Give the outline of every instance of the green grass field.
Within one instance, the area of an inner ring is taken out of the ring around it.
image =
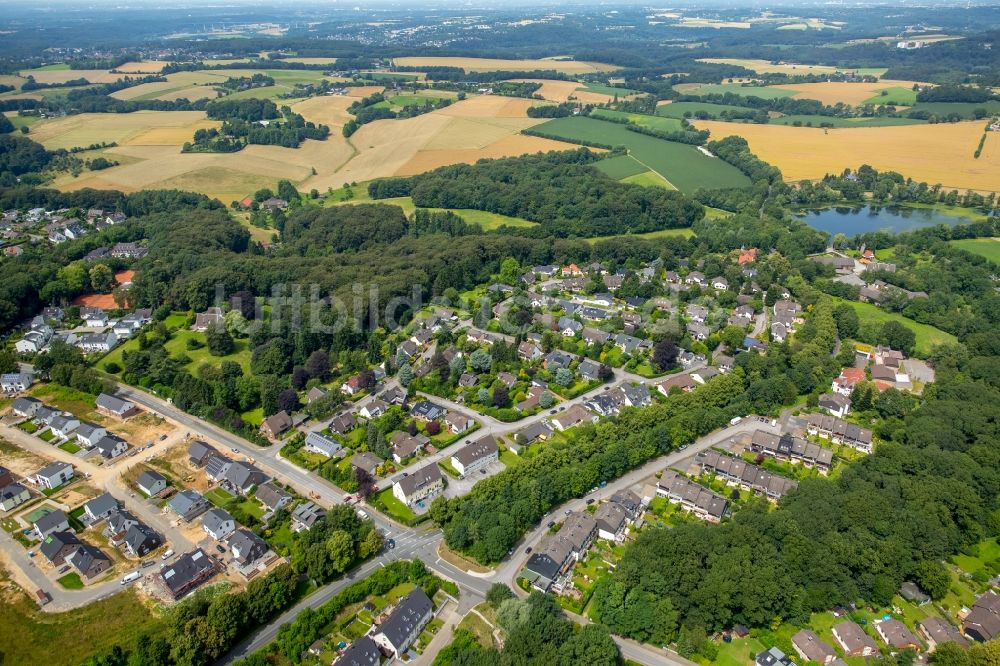
[[[392,488],[390,487],[370,497],[373,506],[390,517],[405,524],[411,524],[415,522],[417,518],[416,514],[408,507],[401,502],[393,495]]]
[[[389,98],[388,101],[391,105],[398,107],[413,106],[422,106],[428,101],[433,102],[437,100],[446,98],[446,95],[420,94],[402,94]]]
[[[836,303],[849,302],[858,314],[861,321],[872,321],[877,322],[896,321],[913,330],[916,336],[915,354],[924,357],[928,355],[934,345],[945,344],[957,344],[957,338],[953,335],[929,325],[920,323],[896,313],[890,313],[874,305],[867,303],[856,302],[835,298]]]
[[[678,132],[683,130],[680,120],[676,118],[635,113],[630,113],[605,109],[595,109],[591,114],[592,117],[604,118],[621,121],[625,120],[646,128],[667,133],[672,132]]]
[[[620,155],[622,156],[611,157],[598,162],[593,166],[615,180],[620,180],[648,172],[648,168],[641,164],[629,155]]]
[[[700,111],[713,117],[717,117],[723,112],[751,112],[755,110],[748,107],[733,105],[716,104],[707,102],[674,102],[659,106],[656,110],[656,115],[664,117],[680,119],[685,117],[685,114],[691,114],[687,117],[696,117]]]
[[[981,256],[994,263],[1000,265],[1000,238],[977,238],[975,239],[966,239],[949,241],[954,246],[974,254]]]
[[[841,128],[878,127],[920,124],[926,121],[911,118],[899,117],[841,118],[837,117],[816,115],[789,115],[770,119],[769,124],[792,125],[819,127],[824,125]]]
[[[658,173],[678,189],[685,192],[692,192],[700,188],[712,189],[749,186],[750,180],[734,167],[717,158],[706,156],[693,146],[659,139],[630,131],[625,126],[585,117],[569,117],[550,120],[533,128],[547,135],[571,141],[582,141],[626,147],[632,157],[649,169]]]
[[[977,109],[984,109],[988,115],[993,115],[1000,114],[1000,101],[989,101],[980,103],[959,103],[937,102],[917,102],[909,111],[925,111],[929,113],[941,116],[946,116],[953,113],[957,114],[964,119],[970,119],[974,118],[974,114]]]
[[[57,582],[64,588],[70,590],[83,590],[84,585],[80,577],[77,573],[69,573],[57,579]]]
[[[248,341],[244,339],[235,340],[235,352],[226,356],[212,356],[207,347],[192,350],[187,348],[187,341],[193,339],[205,342],[205,337],[203,333],[187,330],[178,330],[164,346],[171,356],[175,357],[185,354],[190,358],[190,362],[185,367],[192,372],[205,362],[216,367],[225,361],[234,361],[240,364],[245,373],[249,372],[251,353],[248,347]]]
[[[633,95],[641,94],[641,91],[599,83],[593,82],[585,84],[576,90],[605,94],[612,96],[617,95],[619,98]]]
[[[637,234],[623,235],[614,235],[589,238],[584,239],[590,243],[616,238],[640,238],[651,239],[671,237],[677,237],[690,238],[696,234],[689,228],[678,228],[676,229],[667,229]],[[607,354],[614,360],[620,355],[620,350],[617,347]]]
[[[902,87],[892,87],[881,91],[879,95],[874,96],[863,103],[865,105],[880,105],[891,104],[897,106],[911,106],[916,103],[916,92],[910,88]]]
[[[204,497],[217,507],[222,507],[229,501],[233,499],[233,495],[220,487],[215,487],[204,493]]]
[[[635,175],[624,178],[621,182],[649,187],[661,187],[672,190],[677,189],[659,174],[653,171],[646,171]]]
[[[472,209],[457,209],[427,208],[427,210],[434,212],[450,211],[463,218],[467,223],[480,225],[484,231],[491,231],[505,225],[515,227],[531,227],[537,223],[521,218]],[[377,203],[400,206],[405,215],[410,216],[416,209],[411,197],[397,197],[378,200],[373,200],[368,197],[366,188],[360,186],[353,188],[357,196],[352,199],[336,202],[337,205],[348,205],[360,203]]]
[[[728,93],[748,97],[758,97],[764,99],[771,99],[794,96],[796,91],[773,87],[757,86],[746,86],[734,83],[730,84],[689,84],[697,87],[687,87],[687,84],[679,84],[686,86],[682,88],[674,87],[684,94],[699,96],[713,94],[724,94]]]

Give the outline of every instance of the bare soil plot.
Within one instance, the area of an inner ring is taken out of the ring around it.
[[[109,422],[105,424],[107,428],[117,434],[134,446],[142,446],[151,441],[158,441],[160,437],[175,432],[176,428],[172,424],[156,414],[144,412],[123,422]]]
[[[0,455],[2,453],[3,465],[19,476],[24,477],[35,473],[51,461],[35,454],[24,450],[12,444],[6,440],[0,438]]]
[[[856,168],[863,164],[869,164],[880,170],[893,170],[913,179],[960,190],[1000,191],[1000,141],[997,136],[989,136],[980,159],[974,159],[973,154],[982,135],[983,123],[979,121],[930,125],[917,125],[862,128],[824,129],[776,125],[737,124],[711,121],[697,121],[696,126],[710,130],[715,139],[733,135],[744,136],[755,154],[780,168],[787,180],[818,179],[829,173],[838,173],[847,168]]]
[[[570,74],[580,74],[613,71],[621,68],[617,66],[603,63],[569,60],[535,59],[513,60],[486,58],[454,57],[433,57],[420,56],[412,57],[394,58],[395,66],[418,67],[430,67],[439,66],[458,67],[471,72],[552,70]]]
[[[357,98],[361,98],[385,91],[385,87],[380,85],[372,85],[368,86],[359,86],[347,87],[345,95],[346,97]]]

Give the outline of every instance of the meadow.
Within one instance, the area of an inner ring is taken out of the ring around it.
[[[949,242],[954,246],[987,259],[995,264],[1000,265],[1000,238],[976,238],[970,239],[954,240]]]
[[[732,94],[744,96],[753,96],[765,99],[771,99],[783,97],[791,97],[796,95],[795,91],[781,87],[746,85],[734,83],[712,84],[690,83],[692,84],[680,84],[673,86],[676,91],[687,95],[700,96],[712,94]]]
[[[675,132],[682,131],[683,128],[680,120],[672,117],[656,116],[646,114],[630,113],[605,109],[596,109],[591,113],[592,117],[602,118],[620,121],[628,121],[637,125],[662,132]]]
[[[831,116],[811,115],[789,115],[771,118],[769,124],[819,127],[825,125],[830,125],[837,128],[881,127],[923,124],[926,121],[902,117],[860,117],[844,118]]]
[[[512,60],[491,58],[418,56],[416,57],[403,57],[394,59],[394,65],[402,67],[428,67],[437,66],[458,67],[470,72],[551,70],[569,74],[581,74],[607,72],[618,70],[618,66],[601,63],[559,59],[532,59]]]
[[[723,58],[699,58],[699,62],[736,66],[740,66],[760,74],[780,73],[792,75],[819,74],[832,74],[839,70],[835,67],[819,65],[807,65],[791,63],[773,63],[766,60],[758,59]]]
[[[710,188],[740,187],[749,185],[749,179],[734,167],[717,158],[704,155],[694,146],[666,141],[630,131],[621,125],[584,117],[570,117],[551,120],[537,127],[537,130],[551,136],[571,141],[584,141],[607,145],[624,146],[636,161],[662,176],[677,189],[686,192],[692,192],[699,188]]]
[[[972,156],[983,132],[983,121],[887,127],[824,129],[785,126],[776,124],[759,125],[729,123],[713,121],[694,121],[698,129],[709,129],[714,140],[735,134],[744,137],[756,155],[781,169],[786,180],[818,179],[829,173],[839,173],[846,168],[855,169],[866,163],[878,169],[896,171],[914,179],[961,190],[1000,191],[1000,134],[989,133],[984,151],[978,160]]]
[[[847,301],[834,297],[836,304],[847,302],[854,308],[862,322],[879,322],[896,321],[913,330],[916,337],[916,342],[914,351],[917,356],[926,357],[932,350],[933,346],[944,344],[958,344],[955,336],[930,325],[919,323],[898,313],[888,312],[872,304],[852,301]]]

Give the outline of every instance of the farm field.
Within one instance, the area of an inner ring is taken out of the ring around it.
[[[789,63],[774,63],[761,59],[717,58],[700,58],[698,62],[736,66],[743,67],[759,74],[782,73],[792,75],[819,74],[831,74],[839,71],[837,67],[818,65],[808,65]]]
[[[723,112],[751,112],[755,110],[747,107],[732,105],[717,104],[706,102],[672,102],[659,105],[656,109],[656,116],[680,119],[685,117],[686,112],[693,118],[701,111],[713,116],[717,116]]]
[[[583,91],[597,93],[612,97],[617,96],[619,99],[642,94],[641,91],[594,82],[589,82],[577,89]]]
[[[847,302],[855,309],[861,321],[881,322],[896,321],[913,330],[916,337],[915,352],[919,355],[924,357],[931,352],[933,346],[943,344],[957,344],[955,336],[930,325],[919,323],[900,314],[888,312],[872,304],[846,300],[834,297],[834,300],[838,306],[841,302]]]
[[[128,75],[123,72],[113,73],[108,70],[72,70],[67,67],[53,68],[59,66],[47,66],[42,68],[23,70],[17,73],[23,77],[32,76],[38,84],[58,84],[82,78],[93,84],[102,83],[112,83]]]
[[[912,98],[907,97],[911,105],[915,100],[915,94],[909,89],[914,83],[902,81],[882,81],[874,83],[854,82],[823,82],[817,83],[783,84],[778,89],[788,92],[797,99],[810,99],[819,101],[826,105],[834,105],[841,103],[856,106],[868,103],[881,104],[892,100],[887,97],[885,101],[868,101],[880,96],[881,91],[885,90],[898,91],[904,89],[912,94]]]
[[[717,84],[688,83],[675,85],[674,89],[683,94],[698,96],[713,94],[732,94],[744,96],[754,96],[764,99],[770,99],[795,96],[796,92],[792,90],[792,86],[782,87],[746,85],[733,83]]]
[[[606,72],[618,70],[618,66],[601,63],[570,60],[542,59],[526,60],[512,60],[489,58],[458,57],[418,56],[410,57],[394,58],[394,65],[404,67],[426,67],[439,66],[458,67],[471,72],[552,70],[568,74],[580,74]]]
[[[612,102],[613,95],[604,94],[581,86],[579,82],[573,81],[542,79],[529,79],[511,79],[512,82],[536,82],[543,85],[534,93],[549,101],[564,102],[571,99],[584,103],[602,104]],[[619,95],[620,100],[623,95]]]
[[[166,75],[167,81],[161,82],[146,83],[114,92],[111,96],[118,99],[127,100],[146,100],[157,99],[166,100],[186,97],[192,101],[204,97],[215,97],[219,94],[213,89],[212,85],[220,84],[228,78],[226,71],[197,71],[195,72],[179,72]],[[180,91],[189,91],[187,95],[175,95]]]
[[[450,211],[460,216],[468,223],[480,225],[484,231],[490,231],[505,225],[516,227],[530,227],[535,225],[536,223],[520,218],[473,209],[461,209],[425,208],[432,212]],[[407,216],[411,215],[416,209],[411,197],[398,197],[376,200],[375,201],[365,196],[341,202],[335,205],[350,205],[362,203],[376,203],[399,206]],[[364,188],[360,185],[355,190]]]
[[[592,116],[614,120],[624,121],[628,121],[638,125],[662,132],[677,132],[683,129],[681,122],[676,118],[624,112],[604,109],[596,109],[592,112]]]
[[[549,135],[570,140],[579,140],[605,144],[626,146],[631,156],[650,170],[657,172],[678,189],[687,192],[692,192],[700,187],[705,188],[739,187],[749,185],[749,179],[735,168],[717,158],[706,156],[693,146],[663,140],[633,132],[620,125],[585,117],[551,119],[536,129]]]
[[[876,95],[864,102],[867,105],[882,105],[889,104],[897,106],[911,106],[916,103],[917,93],[910,87],[895,86],[885,89],[881,91]]]
[[[1000,238],[981,238],[954,240],[949,242],[954,246],[974,254],[981,256],[994,263],[1000,266]]]
[[[974,159],[973,153],[982,135],[983,123],[979,121],[929,125],[914,125],[893,127],[825,129],[772,125],[759,125],[728,123],[713,121],[696,121],[697,128],[710,130],[715,140],[735,134],[746,138],[752,150],[762,159],[780,168],[787,180],[818,179],[829,173],[835,173],[867,163],[881,170],[894,170],[916,180],[963,190],[1000,191],[1000,134],[989,133],[984,151],[979,159]]]
[[[918,102],[912,107],[911,111],[925,111],[932,114],[941,115],[956,113],[965,118],[971,119],[978,108],[986,110],[988,114],[1000,114],[1000,101],[988,101],[981,103],[957,103],[935,102]]]
[[[136,73],[151,74],[161,72],[168,63],[167,61],[149,60],[133,61],[123,64],[116,68],[119,71],[125,73]]]
[[[169,142],[178,145],[190,139],[196,129],[220,126],[219,122],[207,120],[203,111],[140,111],[135,113],[115,114],[85,113],[36,123],[32,128],[31,137],[49,149],[68,148],[104,142],[116,142],[121,145],[127,144],[140,145],[161,145]]]
[[[672,190],[677,189],[662,176],[651,170],[623,178],[622,182],[630,184],[635,184],[650,187],[661,187]]]
[[[769,124],[810,126],[819,127],[825,124],[840,128],[879,127],[924,124],[925,121],[902,117],[868,117],[844,118],[815,115],[790,115],[771,118]]]
[[[648,172],[648,168],[629,155],[621,155],[623,156],[612,157],[596,162],[595,167],[613,179],[619,180],[635,176],[643,173]]]

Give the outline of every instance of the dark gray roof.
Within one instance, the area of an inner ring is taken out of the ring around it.
[[[56,510],[42,516],[35,520],[34,524],[38,531],[44,534],[65,523],[68,523],[67,515],[61,510]]]
[[[154,549],[163,543],[162,537],[153,529],[143,524],[139,523],[130,527],[126,533],[124,538],[124,542],[133,553],[140,553],[144,550],[147,552]]]
[[[417,587],[401,600],[388,618],[380,627],[380,631],[389,641],[392,645],[398,648],[409,647],[404,644],[420,622],[432,613],[433,606],[431,601],[421,588]]]
[[[118,414],[126,412],[133,408],[134,404],[128,401],[109,394],[101,393],[96,400],[96,406]]]
[[[263,556],[268,552],[269,548],[266,542],[255,534],[245,529],[239,529],[230,537],[229,542],[230,548],[236,555],[238,552],[238,561],[242,564],[246,565],[254,562]]]
[[[165,477],[157,472],[152,470],[145,471],[139,476],[137,481],[140,486],[147,488],[159,481],[166,481]]]
[[[286,501],[291,498],[291,494],[282,489],[270,482],[259,485],[255,495],[256,499],[269,509],[273,509],[284,500]]]
[[[163,566],[160,571],[160,575],[167,588],[175,595],[182,593],[197,581],[206,577],[215,570],[214,564],[201,548],[189,553],[185,553],[172,564]]]
[[[401,479],[397,482],[406,496],[409,496],[419,489],[441,480],[441,472],[436,464],[432,463],[412,472],[408,476]]]
[[[46,536],[39,548],[44,556],[50,561],[54,561],[65,548],[72,548],[81,545],[81,541],[71,532],[64,531],[60,532],[55,532]]]
[[[495,439],[492,435],[488,435],[456,451],[453,455],[464,467],[474,464],[481,459],[489,457],[498,453],[498,448]]]
[[[110,562],[108,556],[98,549],[87,544],[83,544],[66,558],[73,566],[86,576],[88,576],[92,569],[101,562]]]
[[[380,661],[381,655],[377,644],[368,636],[363,636],[352,643],[341,655],[334,663],[334,666],[378,666]]]
[[[234,521],[233,517],[226,511],[221,508],[213,508],[205,513],[202,521],[204,528],[214,533],[218,532],[226,522]]]
[[[108,493],[105,493],[89,501],[85,505],[85,510],[90,514],[96,516],[103,515],[112,511],[117,510],[119,505],[117,500]]]
[[[189,446],[188,453],[189,457],[199,463],[203,463],[205,459],[208,455],[216,453],[216,451],[212,446],[200,440],[196,440]]]
[[[325,516],[325,510],[314,503],[308,501],[299,505],[291,512],[294,519],[310,528],[317,520]]]

